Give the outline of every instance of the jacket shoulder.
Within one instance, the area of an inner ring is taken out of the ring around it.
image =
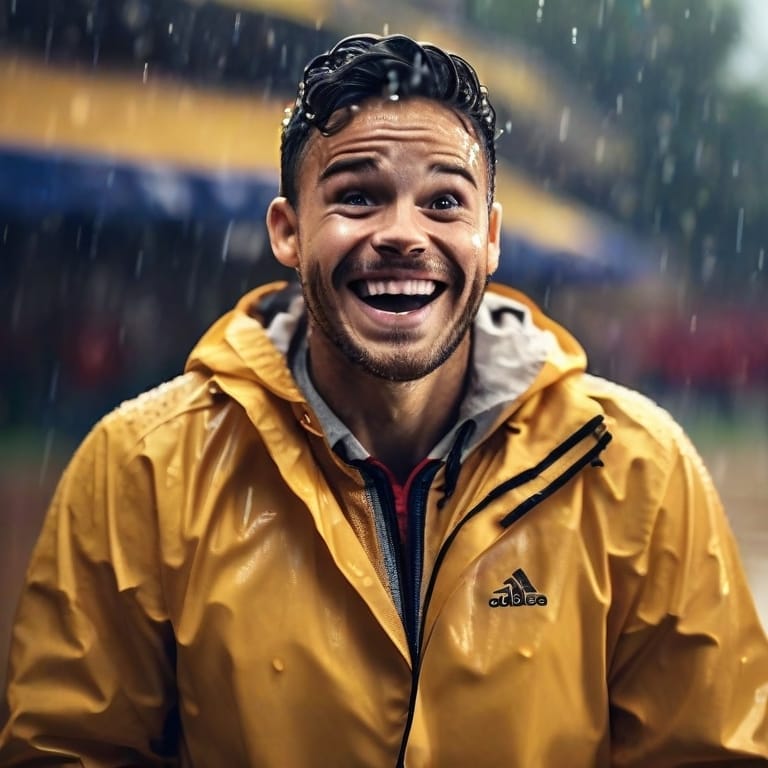
[[[182,419],[189,414],[209,408],[218,394],[218,389],[210,383],[209,378],[202,373],[192,371],[176,377],[123,402],[99,421],[92,431],[103,433],[113,441],[120,443],[126,451],[131,452],[132,448],[140,444],[154,432]]]
[[[585,374],[581,377],[585,394],[600,405],[605,414],[607,427],[611,431],[616,444],[635,453],[647,453],[659,463],[675,462],[681,455],[691,460],[704,470],[703,462],[684,429],[667,410],[647,396],[636,390],[594,375]]]

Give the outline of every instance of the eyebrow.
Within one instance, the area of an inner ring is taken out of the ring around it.
[[[372,157],[355,157],[351,158],[343,158],[332,163],[323,170],[319,178],[320,183],[343,173],[361,173],[375,171],[378,167],[378,163]],[[442,174],[457,175],[467,180],[474,188],[478,189],[478,183],[476,178],[467,168],[460,164],[446,163],[441,162],[432,164],[429,168],[430,174]]]
[[[467,180],[473,187],[478,188],[477,178],[465,167],[463,165],[447,163],[434,163],[429,169],[431,173],[446,174],[457,175]]]
[[[344,173],[367,172],[373,171],[377,168],[377,164],[373,158],[369,157],[355,157],[353,158],[343,158],[332,163],[324,169],[320,175],[319,180],[321,182],[333,177]]]

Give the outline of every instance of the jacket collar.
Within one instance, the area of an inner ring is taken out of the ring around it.
[[[298,287],[283,282],[264,286],[245,295],[233,310],[214,324],[194,349],[187,362],[187,370],[203,369],[220,381],[231,395],[241,402],[247,401],[255,382],[283,399],[293,404],[310,403],[332,446],[342,440],[350,458],[364,458],[367,454],[316,392],[306,369],[306,345],[303,319],[304,306]],[[452,445],[456,430],[471,419],[476,425],[472,438],[464,448],[464,455],[501,421],[505,420],[522,401],[568,374],[585,370],[586,362],[583,350],[565,330],[544,315],[522,294],[504,286],[489,286],[473,327],[472,373],[468,390],[455,428],[436,445],[430,455],[443,458]]]

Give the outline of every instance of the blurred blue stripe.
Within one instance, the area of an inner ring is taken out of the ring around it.
[[[277,192],[277,177],[273,174],[216,173],[193,171],[169,165],[133,163],[88,155],[37,152],[0,147],[0,207],[13,215],[32,217],[54,213],[67,214],[131,215],[169,220],[194,218],[206,221],[263,218],[267,205]]]
[[[267,207],[277,191],[277,175],[269,173],[258,174],[193,171],[170,165],[132,163],[91,155],[27,151],[0,147],[0,213],[22,218],[34,218],[49,215],[80,215],[107,218],[111,216],[130,216],[145,220],[224,222],[235,220],[263,221]],[[623,229],[612,225],[602,230],[599,245],[595,253],[560,252],[544,249],[507,230],[504,234],[502,260],[494,279],[508,284],[602,282],[628,282],[653,272],[647,248]]]

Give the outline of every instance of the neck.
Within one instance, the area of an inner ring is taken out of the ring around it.
[[[405,481],[415,466],[426,457],[435,444],[446,434],[456,421],[469,365],[470,347],[469,335],[446,362],[427,376],[414,381],[394,382],[379,378],[348,362],[336,349],[330,350],[316,338],[322,335],[314,332],[309,341],[311,375],[315,386],[322,397],[372,456],[385,464],[401,482]]]

